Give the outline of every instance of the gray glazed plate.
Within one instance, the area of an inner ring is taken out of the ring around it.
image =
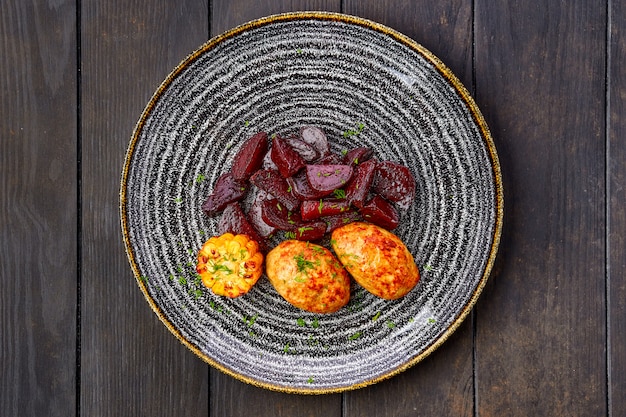
[[[499,244],[503,215],[502,181],[495,147],[482,115],[464,87],[443,63],[414,41],[389,28],[367,20],[340,14],[315,12],[276,15],[248,23],[211,40],[184,60],[165,80],[146,107],[131,138],[122,175],[120,208],[123,236],[130,264],[139,286],[152,309],[177,338],[207,363],[245,382],[273,390],[302,393],[326,393],[358,388],[386,379],[419,362],[441,345],[469,314],[490,274]],[[412,253],[422,275],[418,286],[397,302],[378,299],[353,283],[350,303],[335,314],[323,315],[308,313],[292,307],[278,295],[264,276],[248,294],[235,299],[218,298],[202,287],[195,272],[195,253],[210,236],[217,234],[217,219],[206,218],[200,207],[220,174],[226,171],[243,141],[258,131],[288,135],[304,125],[316,125],[326,130],[335,152],[357,146],[372,146],[378,159],[396,161],[409,167],[418,182],[415,201],[403,214],[396,232]]]

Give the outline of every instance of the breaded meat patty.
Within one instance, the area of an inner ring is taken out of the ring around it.
[[[401,240],[395,235],[387,230],[372,224],[360,222],[354,222],[336,229],[332,233],[331,244],[338,258],[355,280],[368,291],[381,298],[391,300],[397,299],[407,294],[417,283],[420,277],[418,269],[411,254]]]
[[[316,313],[333,313],[348,303],[350,295],[350,279],[348,273],[328,249],[311,243],[295,240],[287,240],[282,242],[269,252],[266,257],[266,273],[273,286],[282,297],[297,308]]]

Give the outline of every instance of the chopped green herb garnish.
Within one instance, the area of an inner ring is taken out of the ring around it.
[[[210,266],[212,268],[212,272],[215,273],[220,272],[218,271],[223,271],[229,274],[232,274],[233,272],[232,270],[225,265],[212,263]]]
[[[380,318],[381,312],[382,311],[378,311],[372,318],[372,321],[374,321],[378,320],[379,316]]]
[[[317,265],[313,261],[306,259],[303,254],[299,254],[294,257],[296,264],[298,272],[305,272],[309,269],[313,268]]]
[[[353,136],[360,134],[364,129],[365,125],[363,123],[359,123],[356,130],[347,130],[342,133],[343,137],[347,138]]]
[[[305,226],[303,226],[298,228],[299,235],[301,236],[307,231],[314,230],[313,227]]]
[[[318,246],[315,245],[310,247],[311,250],[318,254],[323,255],[325,252],[324,248],[319,246]],[[308,242],[307,243],[308,245]]]
[[[302,318],[298,318],[297,321],[297,325],[300,327],[306,327],[306,321]]]
[[[348,337],[349,340],[355,340],[362,336],[362,332],[358,331]]]
[[[346,194],[345,190],[341,189],[336,189],[333,191],[333,195],[338,199],[344,199],[346,198]]]
[[[253,316],[247,317],[248,316],[244,316],[244,321],[247,325],[248,327],[252,327],[253,323],[254,324],[258,317],[258,313]]]

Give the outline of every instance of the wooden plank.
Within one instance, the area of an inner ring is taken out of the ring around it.
[[[497,274],[490,283],[477,310],[476,354],[477,416],[606,415],[606,377],[605,220],[605,88],[606,4],[582,1],[556,2],[547,0],[535,2],[532,7],[513,1],[492,2],[479,0],[476,4],[476,91],[499,150],[504,179],[506,218]]]
[[[398,376],[371,387],[348,393],[345,402],[346,415],[390,416],[397,415],[442,416],[472,416],[474,408],[473,387],[473,354],[472,325],[470,317],[440,349],[413,368]],[[454,72],[471,92],[472,88],[472,3],[456,0],[443,2],[415,1],[381,1],[363,2],[356,0],[346,0],[344,11],[382,23],[408,36],[428,49],[437,56]],[[371,407],[375,401],[376,407]]]
[[[0,237],[0,282],[0,305],[0,416],[75,416],[76,335],[77,207],[76,58],[75,5],[68,2],[53,9],[43,5],[15,0],[0,3],[0,75]]]
[[[116,3],[87,0],[81,2],[82,108],[82,223],[83,231],[82,282],[80,406],[82,415],[114,416],[131,415],[168,416],[177,415],[206,416],[208,412],[208,366],[189,351],[163,326],[145,301],[136,284],[125,254],[121,235],[118,206],[120,177],[126,150],[135,124],[152,94],[166,76],[186,55],[208,39],[208,2],[193,0],[153,0]]]
[[[211,416],[240,416],[249,415],[253,403],[255,416],[270,416],[274,417],[300,415],[341,416],[341,394],[318,396],[305,396],[273,392],[241,382],[216,370],[211,370]],[[253,19],[273,14],[301,10],[317,10],[340,11],[340,1],[320,0],[290,2],[292,1],[220,0],[212,2],[211,25],[211,34],[215,35]]]
[[[609,3],[611,8],[610,18],[609,81],[609,100],[608,183],[609,190],[608,211],[609,233],[608,237],[609,307],[609,368],[610,374],[609,385],[609,415],[613,416],[626,415],[626,346],[624,342],[626,338],[626,295],[626,167],[626,119],[626,105],[624,101],[626,94],[626,6],[620,2],[614,1]]]
[[[299,0],[295,1],[281,0],[277,1],[273,0],[236,0],[232,1],[224,0],[216,0],[212,2],[211,17],[211,32],[213,36],[217,35],[236,26],[258,18],[281,13],[310,10],[315,11],[330,11],[339,12],[341,8],[341,0]]]

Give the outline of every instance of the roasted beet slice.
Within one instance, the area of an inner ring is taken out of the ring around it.
[[[220,176],[217,181],[212,193],[208,197],[202,205],[202,210],[209,216],[214,216],[223,210],[228,204],[242,199],[246,195],[247,189],[247,184],[245,181],[237,180],[233,177],[231,173],[225,173]]]
[[[346,200],[330,199],[322,199],[318,200],[309,200],[301,202],[300,211],[302,220],[308,221],[317,219],[323,216],[330,216],[339,214],[351,210],[350,204]]]
[[[303,241],[316,241],[322,239],[326,233],[327,226],[324,221],[317,221],[304,224],[291,232],[295,234],[295,239]]]
[[[300,155],[305,162],[312,162],[319,158],[320,156],[319,152],[311,145],[296,137],[289,137],[285,138],[285,142]]]
[[[409,207],[415,198],[415,191],[416,185],[414,177],[406,166],[389,161],[378,162],[372,188],[373,191],[388,200],[396,203],[400,208],[405,209]]]
[[[277,136],[273,138],[271,152],[271,158],[278,168],[281,175],[285,178],[290,177],[296,173],[306,165],[306,163],[300,154],[289,145],[286,140],[277,135]]]
[[[221,234],[227,233],[240,234],[244,234],[259,243],[261,250],[265,251],[268,246],[267,242],[256,230],[249,222],[239,203],[235,202],[227,205],[223,212],[218,224],[218,232]]]
[[[348,211],[343,213],[331,216],[326,216],[320,219],[327,224],[326,232],[329,233],[337,228],[349,223],[362,220],[361,216],[358,212],[354,211]]]
[[[290,188],[289,189],[294,195],[297,198],[302,201],[307,200],[314,200],[319,199],[330,194],[327,192],[322,192],[314,190],[310,185],[307,178],[305,170],[289,178],[287,178],[287,182]]]
[[[331,192],[336,189],[344,187],[351,179],[353,172],[353,168],[349,165],[306,165],[306,172],[309,183],[314,190],[322,192]]]
[[[266,153],[266,154],[263,159],[262,164],[262,169],[269,169],[278,170],[277,166],[271,158],[271,150]]]
[[[318,127],[312,126],[305,126],[300,129],[300,136],[303,141],[311,145],[319,152],[320,156],[324,156],[330,152],[330,149],[327,137],[324,131]]]
[[[231,170],[232,177],[238,180],[245,180],[249,179],[251,175],[261,167],[264,157],[267,152],[269,144],[267,134],[264,132],[258,132],[246,141],[234,157],[234,159]]]
[[[316,161],[315,162],[316,165],[339,165],[343,164],[343,159],[338,155],[334,153],[328,153],[328,154],[322,157]]]
[[[343,158],[343,163],[347,165],[357,165],[361,163],[370,159],[373,154],[373,150],[368,147],[358,147],[348,151]]]
[[[285,231],[291,230],[302,225],[302,221],[299,214],[290,211],[276,199],[262,200],[261,207],[261,211],[262,219],[269,225]]]
[[[395,229],[399,223],[399,217],[398,213],[391,203],[390,203],[378,195],[376,195],[365,205],[359,210],[364,220],[389,230]]]
[[[368,160],[358,164],[355,168],[352,180],[346,188],[346,200],[352,205],[358,208],[362,208],[369,195],[370,190],[374,177],[377,163],[373,160]]]
[[[291,191],[290,185],[287,182],[278,171],[269,169],[267,170],[260,170],[253,174],[249,181],[260,189],[267,192],[280,201],[282,205],[286,206],[289,211],[294,211],[300,206],[300,201]]]
[[[268,194],[263,191],[259,191],[253,202],[250,207],[247,214],[249,221],[259,233],[262,236],[267,238],[275,233],[277,229],[273,226],[270,225],[265,222],[262,217],[262,203],[267,199],[271,198]]]

